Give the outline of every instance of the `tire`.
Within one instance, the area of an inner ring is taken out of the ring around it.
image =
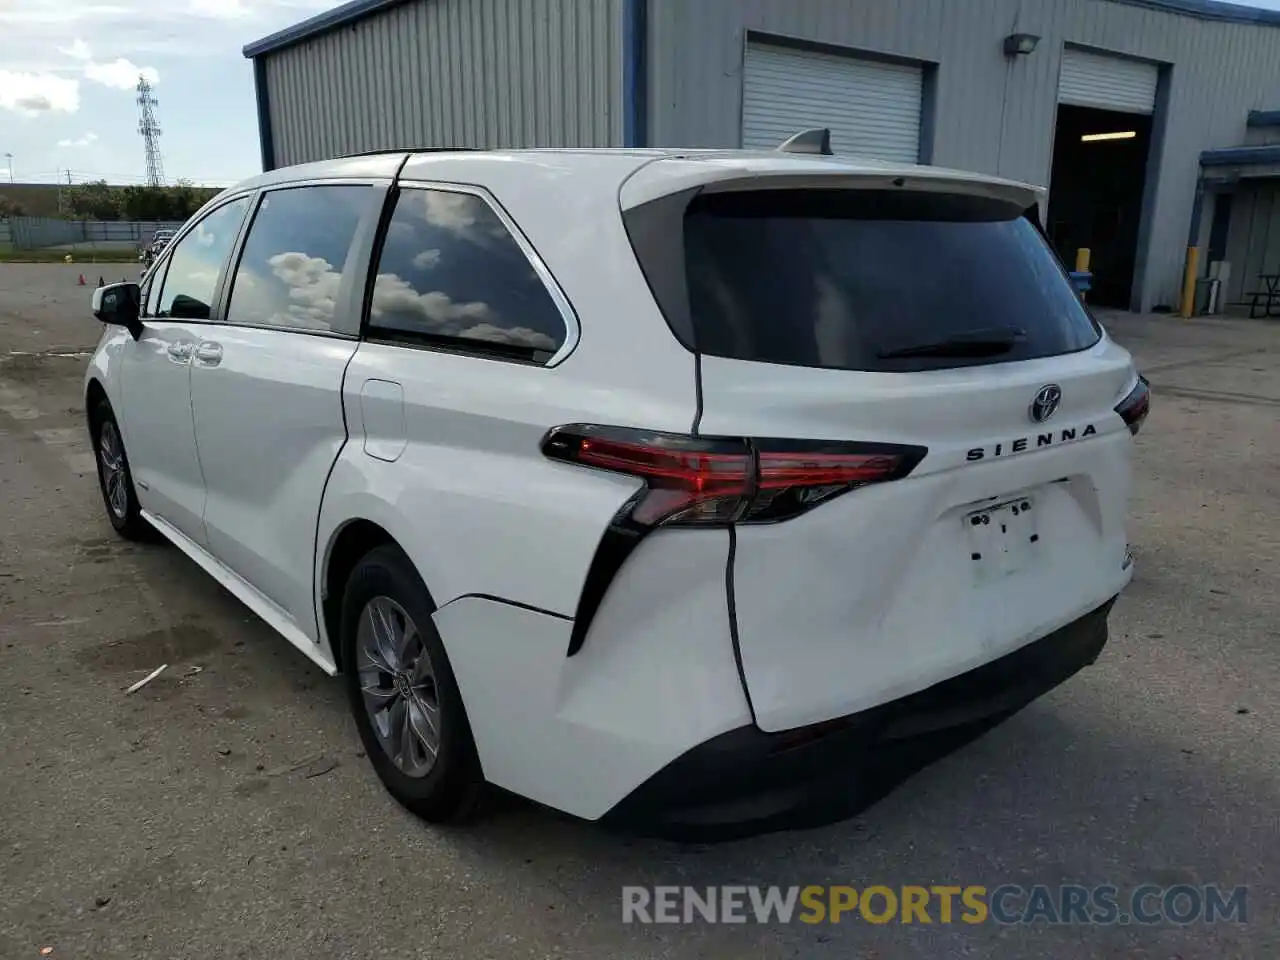
[[[141,511],[121,433],[109,402],[103,399],[94,408],[91,423],[91,431],[100,490],[108,518],[118,535],[126,539],[137,541],[151,539],[153,530],[141,515]]]
[[[341,643],[344,678],[350,705],[366,754],[386,789],[402,806],[427,821],[440,823],[467,820],[476,813],[485,786],[464,704],[444,648],[432,619],[434,607],[424,583],[403,551],[391,544],[371,550],[356,566],[348,580],[341,606]],[[405,642],[396,641],[397,628]],[[434,733],[435,755],[430,753]]]

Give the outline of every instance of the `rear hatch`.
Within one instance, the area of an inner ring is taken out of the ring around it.
[[[862,185],[775,187],[765,178],[720,189],[707,184],[627,213],[633,244],[674,333],[699,355],[701,410],[696,430],[703,437],[750,437],[762,465],[770,449],[902,452],[883,476],[822,487],[813,484],[788,493],[783,507],[743,514],[735,525],[729,586],[742,676],[759,726],[772,732],[853,713],[923,689],[1040,638],[1106,602],[1126,583],[1130,432],[1118,409],[1137,382],[1128,353],[1110,341],[1082,305],[1034,220],[1034,195],[1027,189],[934,178],[920,185],[880,178]],[[655,226],[679,229],[679,241],[660,251]],[[806,464],[791,454],[787,467],[801,477]]]

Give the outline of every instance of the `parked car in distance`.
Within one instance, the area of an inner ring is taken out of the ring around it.
[[[1133,438],[1148,411],[1149,387],[1077,297],[1037,224],[1038,189],[974,174],[794,152],[553,150],[375,154],[275,170],[222,193],[188,222],[141,282],[95,290],[92,311],[107,325],[85,376],[85,400],[108,520],[128,539],[158,531],[329,674],[341,674],[370,763],[394,798],[430,821],[464,816],[488,782],[582,818],[668,835],[750,832],[844,816],[870,801],[872,780],[923,749],[986,729],[1092,662],[1105,645],[1110,605],[1133,574],[1125,529]]]
[[[142,248],[138,259],[149,267],[174,237],[177,231],[170,229],[160,229],[154,233],[151,242]]]

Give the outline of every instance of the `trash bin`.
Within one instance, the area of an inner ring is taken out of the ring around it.
[[[1221,291],[1221,280],[1215,277],[1197,279],[1196,284],[1194,304],[1196,315],[1216,315],[1219,311]]]

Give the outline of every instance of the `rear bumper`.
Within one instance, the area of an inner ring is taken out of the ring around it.
[[[737,728],[693,748],[643,783],[603,817],[601,822],[627,830],[678,839],[722,839],[792,827],[814,826],[850,817],[877,801],[911,774],[985,732],[1096,660],[1107,640],[1107,618],[1114,599],[1049,635],[997,660],[906,697],[848,717],[779,733],[765,733],[754,726]]]

